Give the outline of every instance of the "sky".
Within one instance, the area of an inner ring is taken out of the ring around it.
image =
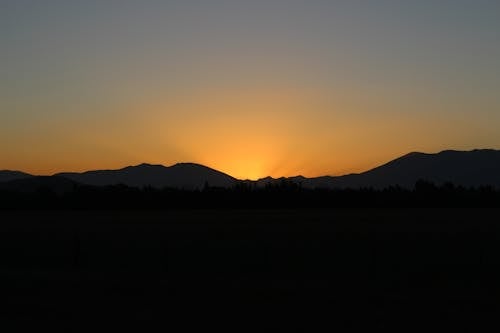
[[[250,1],[226,0],[136,0],[0,0],[0,169],[21,170],[35,174],[119,168],[142,163],[170,165],[180,162],[200,163],[240,178],[335,175],[364,171],[411,151],[436,152],[446,149],[500,148],[500,1],[496,0],[345,0],[254,0]]]

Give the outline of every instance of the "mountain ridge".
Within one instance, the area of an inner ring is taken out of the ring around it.
[[[7,182],[12,180],[24,178],[33,177],[33,175],[23,172],[19,171],[7,170],[0,170],[0,182]]]
[[[171,187],[191,190],[200,189],[207,185],[219,187],[230,187],[239,182],[245,182],[260,187],[287,181],[298,183],[307,188],[358,188],[365,187],[382,188],[392,186],[399,186],[407,188],[413,187],[416,181],[421,179],[441,184],[447,182],[465,186],[472,186],[491,185],[500,188],[500,150],[490,149],[474,149],[469,151],[457,150],[444,150],[437,153],[426,153],[414,151],[401,156],[364,172],[335,176],[304,177],[300,175],[296,176],[274,178],[270,176],[256,180],[239,180],[225,173],[203,165],[191,162],[182,162],[167,166],[156,164],[143,163],[124,167],[119,169],[92,170],[81,172],[63,172],[54,174],[53,177],[65,178],[73,182],[87,185],[102,186],[122,184],[134,187]],[[34,176],[20,171],[0,170],[0,184]]]
[[[81,173],[58,173],[54,176],[61,176],[86,185],[102,186],[111,185],[122,184],[135,187],[143,187],[147,186],[158,187],[174,187],[186,189],[200,189],[206,184],[213,186],[230,187],[233,183],[237,181],[234,177],[219,171],[200,164],[192,163],[177,163],[168,167],[161,165],[156,165],[144,163],[134,166],[129,166],[115,170],[94,170]]]
[[[489,185],[500,187],[500,150],[491,149],[455,150],[449,149],[434,153],[429,153],[414,151],[403,155],[366,171],[338,176],[332,176],[306,177],[298,176],[274,178],[270,177],[261,178],[255,182],[259,185],[276,184],[283,180],[298,180],[304,188],[337,188],[341,189],[370,187],[379,189],[391,186],[398,186],[411,189],[418,180],[424,180],[440,184],[448,182],[464,186],[474,186]]]

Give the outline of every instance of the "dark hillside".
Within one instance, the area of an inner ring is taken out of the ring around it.
[[[207,183],[213,186],[231,187],[236,180],[228,175],[210,168],[198,164],[190,163],[180,163],[169,167],[165,167],[160,165],[140,164],[142,165],[132,166],[117,170],[106,170],[90,171],[82,173],[60,173],[59,175],[83,184],[98,186],[116,185],[121,184],[134,187],[152,186],[157,188],[170,187],[185,189],[201,189]]]
[[[5,182],[17,179],[32,177],[32,175],[22,172],[18,171],[2,170],[0,170],[0,183],[3,182]]]

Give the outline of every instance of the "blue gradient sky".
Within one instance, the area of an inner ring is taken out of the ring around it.
[[[361,171],[410,151],[434,152],[443,149],[500,148],[500,1],[472,0],[373,1],[279,0],[258,1],[123,1],[49,1],[0,0],[0,169],[17,169],[40,174],[101,168],[115,168],[143,162],[170,164],[182,161],[199,162],[241,178],[273,176],[338,174]]]

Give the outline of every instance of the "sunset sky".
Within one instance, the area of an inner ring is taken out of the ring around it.
[[[21,170],[36,174],[95,169],[113,169],[144,162],[169,165],[179,162],[201,163],[239,178],[302,175],[306,176],[333,175],[363,171],[411,151],[435,152],[446,149],[500,148],[500,0],[379,0],[375,1],[295,0],[219,0],[180,1],[140,0],[0,0],[0,169]]]

